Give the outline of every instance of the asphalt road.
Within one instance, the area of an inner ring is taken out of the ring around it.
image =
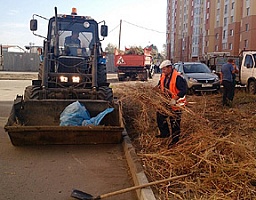
[[[82,190],[95,196],[133,186],[132,180],[125,158],[123,149],[121,144],[112,145],[63,145],[41,146],[32,146],[16,147],[12,145],[7,134],[4,130],[4,126],[7,121],[13,101],[17,94],[23,94],[25,87],[31,83],[31,80],[0,80],[0,174],[0,199],[7,200],[7,199],[14,200],[65,200],[74,199],[70,197],[72,189],[76,188]],[[105,199],[118,200],[133,200],[137,199],[134,191],[118,195]]]

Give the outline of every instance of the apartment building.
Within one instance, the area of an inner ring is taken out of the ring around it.
[[[238,55],[243,49],[256,49],[256,42],[253,42],[254,37],[256,40],[256,9],[251,9],[256,7],[256,0],[167,0],[167,29],[166,33],[167,57],[175,62],[180,61],[202,61],[206,59],[208,54],[220,53],[220,52],[232,55]]]

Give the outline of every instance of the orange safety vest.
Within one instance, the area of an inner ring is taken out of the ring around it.
[[[179,91],[176,86],[176,82],[177,76],[180,74],[175,70],[173,70],[171,77],[171,79],[169,85],[169,90],[172,95],[172,99],[173,98],[179,93]],[[177,106],[172,106],[172,109],[175,110],[180,110],[181,108],[181,106],[185,106],[186,104],[186,98],[185,96],[183,97],[178,99],[176,103],[176,105],[179,105]],[[160,88],[163,93],[165,89],[164,85],[164,82],[166,77],[164,73],[163,72],[160,78]]]

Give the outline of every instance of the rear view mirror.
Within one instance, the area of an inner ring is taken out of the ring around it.
[[[32,19],[31,21],[30,19],[30,30],[32,31],[36,31],[37,29],[37,20],[36,19]]]
[[[103,37],[107,37],[108,33],[108,26],[104,25],[101,25],[101,36]]]

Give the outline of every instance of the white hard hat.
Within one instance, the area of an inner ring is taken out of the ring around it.
[[[161,69],[168,66],[172,66],[172,64],[170,60],[165,60],[160,64],[159,68]]]

